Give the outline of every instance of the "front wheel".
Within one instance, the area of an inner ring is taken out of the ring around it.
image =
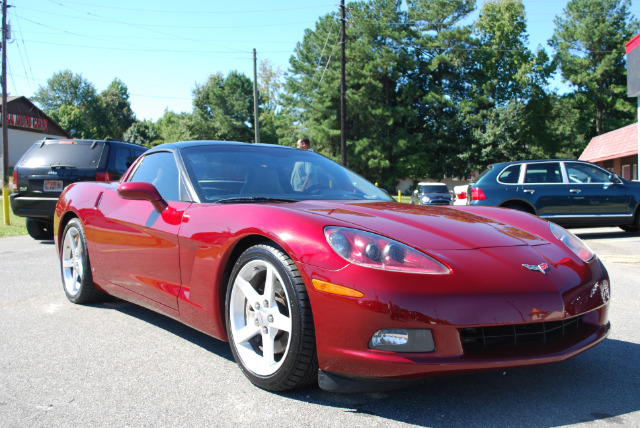
[[[235,360],[249,380],[258,387],[271,391],[282,391],[295,389],[312,383],[317,377],[318,368],[313,319],[310,305],[304,283],[294,263],[285,253],[271,245],[256,245],[245,251],[236,262],[230,278],[226,299],[226,310],[227,332]]]
[[[63,236],[60,255],[60,262],[63,287],[68,300],[74,303],[81,304],[91,303],[101,300],[105,297],[104,293],[97,289],[93,282],[90,265],[85,236],[82,224],[79,219],[74,218],[66,225]]]

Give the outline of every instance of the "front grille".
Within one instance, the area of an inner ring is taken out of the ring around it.
[[[463,348],[466,353],[475,353],[479,351],[508,347],[513,348],[527,347],[529,345],[542,345],[551,343],[555,340],[561,338],[566,338],[579,332],[582,325],[582,316],[565,320],[527,324],[487,327],[465,328],[460,330],[460,336]]]

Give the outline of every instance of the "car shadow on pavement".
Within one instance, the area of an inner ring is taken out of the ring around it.
[[[577,229],[572,231],[575,235],[584,240],[596,240],[600,239],[623,238],[636,237],[640,236],[640,233],[632,233],[624,231],[616,228],[612,228],[605,231],[601,229],[594,230],[584,229]]]
[[[320,390],[306,390],[285,394],[291,398],[323,405],[344,408],[344,412],[375,416],[391,420],[420,426],[441,427],[507,427],[522,426],[537,427],[560,426],[597,421],[603,423],[626,424],[621,416],[640,410],[640,345],[617,340],[607,339],[598,346],[565,362],[542,366],[436,378],[417,388],[385,393],[345,394],[326,393]]]
[[[108,309],[115,310],[124,314],[135,318],[162,329],[192,343],[214,354],[230,361],[234,362],[233,356],[229,348],[229,344],[192,328],[182,323],[164,315],[134,304],[109,296],[107,302],[88,306],[101,309]]]

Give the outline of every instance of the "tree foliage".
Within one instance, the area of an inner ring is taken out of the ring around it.
[[[556,51],[556,60],[559,65],[563,78],[575,86],[577,92],[589,100],[588,110],[589,116],[593,117],[593,128],[586,133],[590,137],[623,126],[633,119],[635,108],[629,100],[625,100],[626,92],[626,66],[624,46],[638,31],[640,27],[637,20],[633,19],[629,10],[631,0],[569,0],[563,15],[555,19],[556,28],[550,43]]]

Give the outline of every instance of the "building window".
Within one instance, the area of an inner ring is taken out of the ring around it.
[[[631,169],[630,165],[623,165],[622,168],[622,178],[629,180],[631,179],[630,173]]]

